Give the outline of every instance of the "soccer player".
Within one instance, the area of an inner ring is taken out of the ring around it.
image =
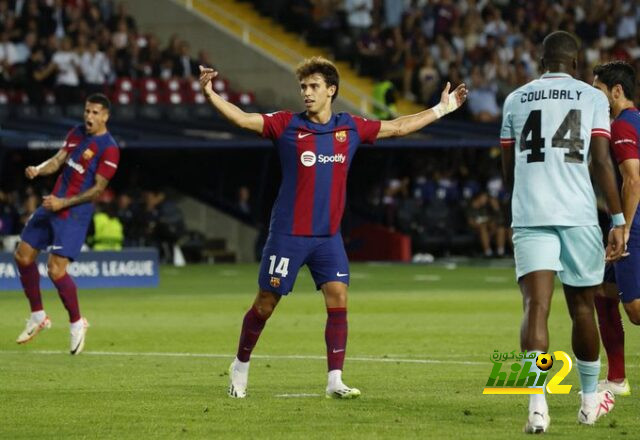
[[[332,104],[339,92],[339,76],[336,67],[329,61],[319,56],[301,62],[296,72],[306,110],[299,113],[284,111],[266,114],[246,113],[214,92],[211,81],[218,73],[212,69],[201,67],[200,81],[206,98],[231,123],[259,134],[272,140],[279,153],[283,176],[278,196],[272,210],[270,232],[263,252],[258,279],[259,289],[253,305],[244,316],[237,354],[230,368],[229,396],[239,398],[246,397],[250,357],[267,320],[282,297],[292,291],[299,269],[305,264],[309,267],[317,289],[323,292],[328,316],[325,331],[328,365],[327,397],[346,399],[358,397],[361,391],[343,384],[342,374],[347,338],[347,287],[349,283],[349,268],[340,230],[346,195],[347,172],[359,144],[369,144],[378,139],[409,134],[419,130],[460,106],[466,98],[467,91],[463,83],[449,94],[450,84],[443,90],[440,103],[422,112],[388,121],[370,120],[345,113],[332,113]]]
[[[562,282],[572,324],[572,347],[576,357],[582,391],[582,403],[578,415],[578,423],[590,425],[613,408],[614,395],[607,391],[597,392],[600,365],[598,332],[594,315],[594,294],[603,277],[605,260],[601,231],[598,226],[595,194],[589,176],[589,156],[596,182],[604,194],[614,225],[609,233],[605,259],[612,261],[620,257],[624,249],[624,220],[609,151],[610,125],[606,95],[591,86],[573,78],[577,70],[578,40],[569,32],[557,31],[544,38],[542,61],[543,75],[511,93],[504,103],[501,136],[504,178],[512,190],[512,224],[516,274],[523,298],[524,314],[520,333],[521,349],[539,354],[547,351],[549,347],[547,322],[556,272]],[[525,433],[545,433],[549,424],[549,412],[544,394],[531,394]]]
[[[620,298],[629,319],[633,324],[640,325],[640,281],[637,276],[640,272],[640,216],[636,215],[640,194],[640,153],[638,147],[640,136],[640,112],[635,108],[634,103],[636,74],[632,66],[622,61],[615,61],[595,67],[593,85],[607,96],[610,106],[611,115],[614,119],[611,125],[611,148],[619,169],[622,182],[621,193],[623,213],[629,227],[626,231],[627,256],[612,264],[607,264],[603,289],[599,290],[595,298],[602,341],[607,353],[608,367],[607,379],[601,380],[601,388],[608,389],[617,395],[629,395],[631,391],[625,372],[624,349],[624,333],[619,308]]]
[[[110,112],[110,103],[107,97],[101,94],[92,94],[85,100],[84,125],[77,126],[68,133],[64,145],[54,156],[37,166],[28,166],[24,172],[29,179],[54,174],[63,167],[51,194],[44,197],[42,204],[29,219],[22,233],[20,242],[15,252],[15,259],[20,275],[21,282],[31,307],[31,315],[24,330],[17,339],[17,343],[22,344],[29,342],[42,330],[51,326],[51,321],[44,311],[40,291],[40,277],[36,261],[39,251],[49,250],[47,266],[49,276],[56,288],[69,315],[70,325],[70,354],[75,355],[81,353],[84,347],[88,322],[80,313],[76,285],[66,270],[69,262],[74,260],[80,252],[93,212],[92,201],[102,193],[117,170],[119,159],[118,146],[106,127]]]

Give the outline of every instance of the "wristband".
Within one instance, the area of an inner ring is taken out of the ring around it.
[[[438,103],[436,106],[432,107],[432,109],[436,115],[438,119],[454,111],[459,107],[457,101],[456,97],[454,92],[450,92],[449,97],[448,103],[446,106],[442,103]]]
[[[625,226],[626,222],[623,213],[616,213],[618,214],[613,214],[611,218],[613,226],[616,227]]]

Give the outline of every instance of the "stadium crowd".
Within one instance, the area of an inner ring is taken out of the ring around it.
[[[0,0],[0,92],[0,101],[37,104],[48,103],[66,104],[80,102],[87,94],[105,91],[107,87],[116,84],[118,78],[152,78],[162,80],[173,78],[196,79],[198,64],[212,65],[205,50],[193,56],[188,42],[173,34],[164,48],[155,33],[140,33],[135,18],[128,13],[124,3],[116,4],[111,0]],[[109,87],[114,93],[117,87]]]
[[[392,80],[403,96],[420,103],[431,104],[438,98],[442,86],[447,80],[455,84],[465,81],[470,91],[466,108],[475,121],[496,122],[501,114],[501,103],[511,91],[538,76],[539,48],[537,44],[551,31],[560,29],[575,33],[581,39],[582,81],[591,82],[593,65],[615,59],[621,59],[633,63],[637,71],[640,66],[640,46],[638,42],[638,22],[640,18],[640,7],[633,0],[563,0],[555,1],[493,0],[250,0],[263,12],[282,22],[288,28],[301,33],[310,43],[330,46],[337,59],[350,60],[364,74]]]

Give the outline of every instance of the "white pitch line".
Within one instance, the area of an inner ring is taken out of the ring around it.
[[[322,394],[306,393],[299,393],[297,394],[281,394],[275,395],[275,397],[288,398],[295,398],[314,397],[320,397],[321,395]]]
[[[204,358],[212,358],[233,359],[234,354],[194,353],[164,352],[120,352],[98,351],[84,351],[83,354],[90,356],[122,356],[145,357],[181,357]],[[487,365],[489,361],[485,362],[425,359],[391,358],[369,357],[347,357],[347,361],[390,363],[436,364],[473,365]],[[252,355],[252,358],[259,359],[317,360],[326,361],[326,356],[310,355]],[[8,350],[4,351],[0,351],[0,355],[5,354],[23,354],[28,353],[46,355],[68,355],[68,351],[41,350],[29,351]]]
[[[423,275],[418,274],[420,275],[416,275],[412,278],[416,281],[439,281],[443,278],[442,277],[438,275],[422,274]]]

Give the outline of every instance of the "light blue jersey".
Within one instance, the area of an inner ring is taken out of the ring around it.
[[[501,137],[502,147],[514,147],[515,154],[514,186],[512,200],[512,227],[555,226],[583,226],[598,225],[596,199],[589,175],[588,162],[591,136],[610,137],[609,106],[606,96],[595,88],[564,73],[547,73],[510,93],[504,104]]]

